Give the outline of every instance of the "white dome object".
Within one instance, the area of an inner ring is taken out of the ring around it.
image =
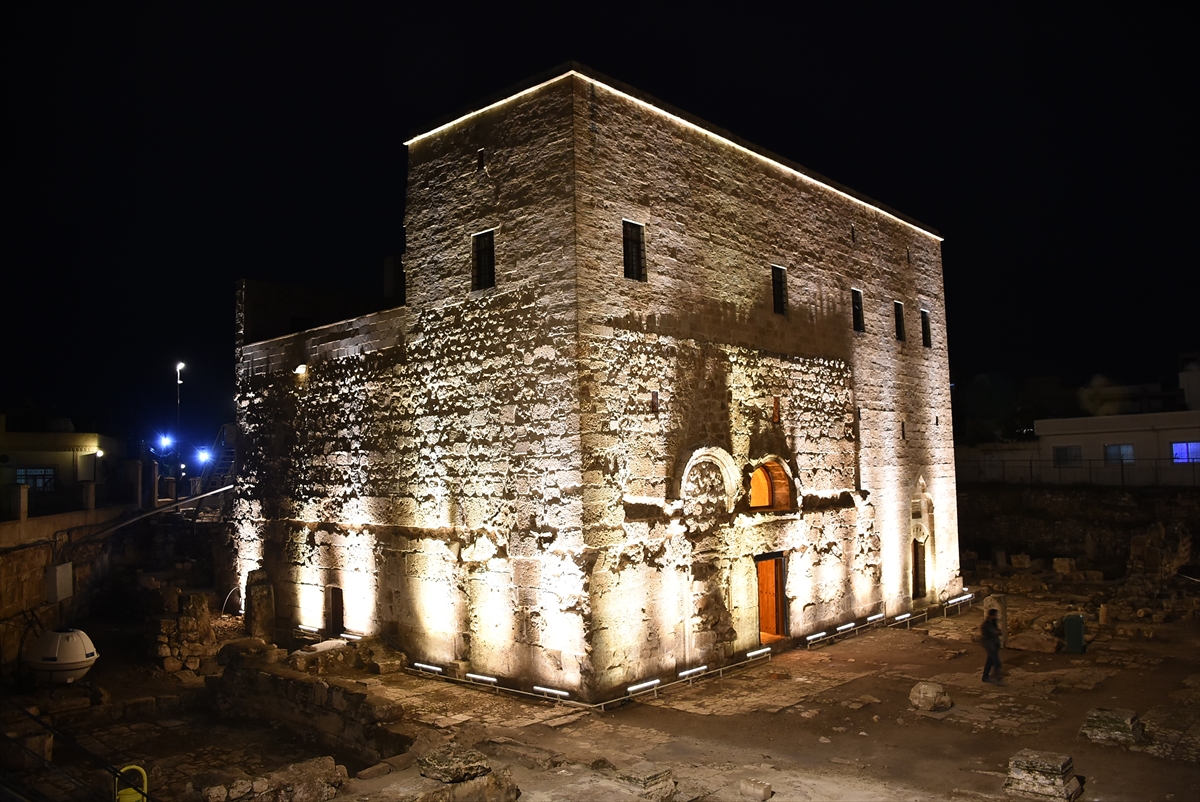
[[[83,677],[97,660],[99,655],[88,635],[81,630],[66,628],[46,631],[33,643],[24,656],[25,665],[39,678],[56,683],[70,683]]]

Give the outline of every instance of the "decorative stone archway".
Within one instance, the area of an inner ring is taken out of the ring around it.
[[[918,480],[910,501],[910,523],[911,551],[910,562],[911,596],[914,602],[938,602],[936,591],[934,593],[934,598],[930,598],[930,577],[935,575],[935,537],[933,500],[926,490],[925,480],[922,476]]]
[[[726,513],[732,512],[741,493],[741,473],[731,455],[721,447],[702,447],[695,450],[678,473],[673,488],[675,498],[684,500],[689,497],[689,481],[693,490],[697,490],[700,483],[714,484],[701,479],[702,474],[711,472],[717,485],[711,489],[722,497],[722,505]],[[697,468],[702,468],[697,474],[693,475]],[[704,470],[702,466],[708,466],[708,470]]]

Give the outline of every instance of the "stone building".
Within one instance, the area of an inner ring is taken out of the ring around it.
[[[252,336],[250,285],[239,296],[238,413],[242,436],[234,525],[236,582],[262,567],[273,585],[278,627],[388,636],[420,662],[443,666],[459,661],[512,687],[545,686],[591,701],[620,696],[628,684],[738,660],[749,650],[878,613],[893,615],[960,591],[940,238],[927,227],[616,82],[576,65],[409,141],[403,305],[264,341]]]

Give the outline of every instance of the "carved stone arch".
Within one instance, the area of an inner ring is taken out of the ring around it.
[[[934,505],[932,496],[927,492],[927,485],[922,475],[917,481],[910,499],[910,525],[914,538],[918,539],[923,543],[934,534]]]
[[[911,575],[912,596],[914,603],[928,598],[928,592],[933,589],[929,579],[936,575],[935,567],[936,555],[936,531],[934,525],[934,508],[932,496],[928,493],[926,483],[922,475],[917,481],[910,497],[910,515],[909,528],[912,547],[911,564]]]
[[[711,463],[719,473],[724,487],[725,512],[731,513],[741,493],[741,476],[736,463],[731,455],[721,447],[702,447],[695,450],[677,473],[672,489],[675,498],[683,499],[689,473],[698,465],[705,463]]]
[[[758,460],[752,461],[748,467],[749,475],[750,506],[752,510],[790,510],[796,507],[796,490],[794,478],[788,464],[781,458],[776,455],[768,455]]]

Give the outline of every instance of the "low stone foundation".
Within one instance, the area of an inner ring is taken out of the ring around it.
[[[218,658],[226,667],[221,677],[209,677],[205,680],[216,695],[217,708],[224,716],[241,716],[283,722],[311,732],[323,742],[341,749],[351,750],[370,763],[405,752],[415,739],[416,731],[402,723],[404,711],[400,703],[373,693],[369,681],[303,672],[283,664],[288,654],[255,638],[249,638],[225,645]],[[356,650],[346,649],[352,656]]]

